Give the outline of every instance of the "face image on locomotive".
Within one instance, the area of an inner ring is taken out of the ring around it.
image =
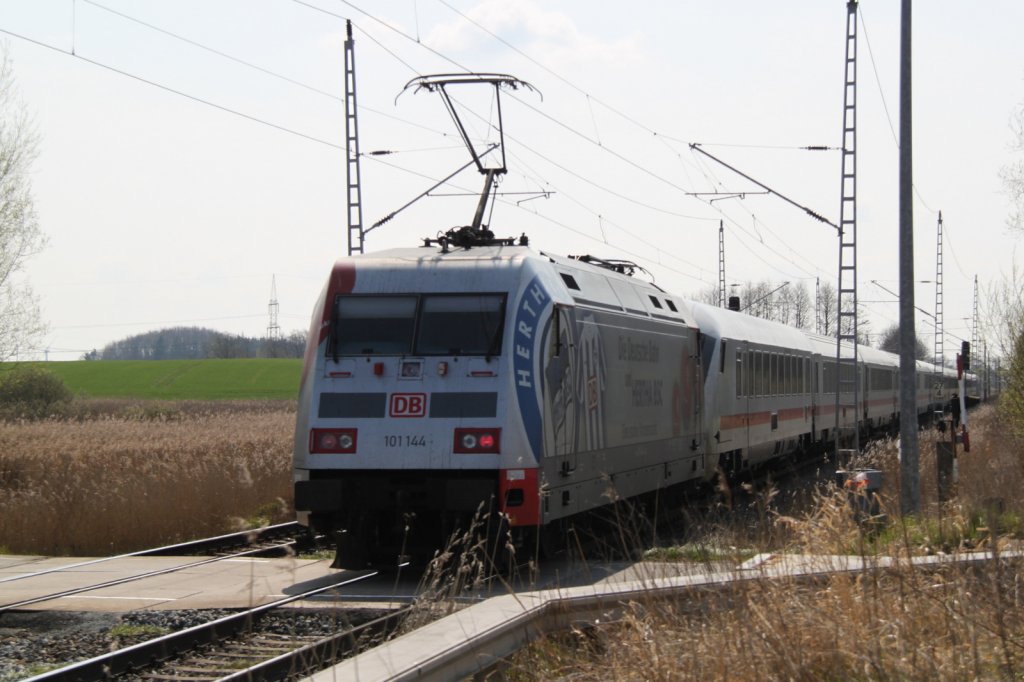
[[[337,540],[336,568],[394,565],[399,557],[428,558],[457,530],[465,530],[483,509],[493,538],[509,533],[521,548],[548,547],[582,515],[621,499],[635,498],[754,468],[794,453],[819,451],[830,444],[838,429],[868,434],[891,431],[898,425],[898,357],[859,345],[857,395],[836,394],[838,377],[835,340],[728,310],[689,302],[604,263],[551,255],[503,243],[462,249],[397,249],[343,259],[336,264],[314,310],[301,382],[294,445],[295,505],[300,522]],[[957,374],[919,363],[916,417],[922,420],[947,403]]]

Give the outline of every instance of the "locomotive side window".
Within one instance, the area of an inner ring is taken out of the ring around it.
[[[346,355],[373,354],[405,354],[411,352],[417,300],[415,296],[340,296],[337,300],[337,305],[333,328],[333,345],[329,352]]]
[[[423,355],[500,355],[504,315],[504,295],[423,295],[419,332],[414,352]]]

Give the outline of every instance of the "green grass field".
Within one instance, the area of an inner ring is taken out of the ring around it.
[[[59,376],[74,394],[87,397],[109,397],[172,400],[279,399],[289,399],[297,396],[302,363],[301,359],[210,359],[204,360],[130,361],[84,361],[33,363]],[[2,363],[0,370],[11,367],[11,363]]]

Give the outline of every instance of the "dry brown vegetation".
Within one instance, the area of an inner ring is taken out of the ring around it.
[[[229,403],[161,403],[106,400],[78,403],[66,419],[31,422],[0,423],[0,548],[9,553],[103,556],[226,532],[262,522],[275,522],[291,517],[291,455],[295,408],[285,403],[265,402]]]
[[[504,679],[623,680],[787,680],[906,679],[911,680],[1022,679],[1024,673],[1024,560],[1007,556],[1007,549],[1019,549],[1024,515],[1024,460],[1021,445],[1002,435],[995,410],[985,407],[972,416],[972,452],[960,455],[958,494],[954,501],[938,504],[934,459],[934,434],[922,432],[922,512],[915,519],[898,516],[898,465],[894,443],[874,445],[865,460],[887,472],[882,499],[883,518],[861,525],[852,516],[846,492],[823,485],[806,512],[786,516],[771,508],[771,494],[756,496],[752,504],[769,507],[753,516],[767,519],[768,533],[762,523],[724,524],[709,532],[728,543],[800,553],[895,557],[896,566],[808,580],[756,578],[733,582],[726,589],[708,589],[671,601],[642,601],[626,604],[610,622],[587,626],[538,642],[516,655],[500,673]],[[914,568],[911,557],[939,553],[962,555],[979,549],[990,550],[996,557],[972,564],[951,564],[938,569]]]

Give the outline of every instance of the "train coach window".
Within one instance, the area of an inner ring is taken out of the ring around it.
[[[500,355],[504,315],[504,296],[497,294],[487,295],[424,295],[422,299],[419,331],[414,352],[424,355]]]
[[[416,296],[340,296],[337,300],[337,305],[333,328],[333,344],[329,352],[347,355],[372,354],[403,354],[411,352],[415,322]]]
[[[735,394],[737,398],[743,397],[743,388],[742,384],[743,380],[743,374],[742,353],[738,350],[735,355],[735,374],[734,378],[736,387]]]
[[[754,384],[754,351],[746,350],[743,354],[743,395],[747,397],[752,397],[755,395]]]
[[[761,351],[754,351],[754,378],[753,390],[751,395],[756,396],[763,396],[765,393],[765,378],[766,374],[765,369],[765,354]]]

